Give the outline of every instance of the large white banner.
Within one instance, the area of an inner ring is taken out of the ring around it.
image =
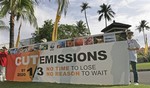
[[[36,71],[33,81],[46,82],[66,83],[81,84],[98,84],[105,85],[124,84],[128,84],[129,82],[129,59],[126,41],[121,41],[123,42],[106,43],[102,44],[88,45],[83,47],[78,46],[78,47],[56,49],[55,51],[48,51],[50,50],[42,51],[41,53],[39,61],[37,68],[41,68],[40,69]]]
[[[128,48],[127,42],[118,36],[120,35],[118,34],[104,34],[106,35],[95,36],[83,38],[79,38],[67,40],[62,40],[55,42],[51,42],[40,44],[38,44],[18,49],[19,50],[13,49],[9,52],[13,55],[8,56],[13,60],[14,60],[15,64],[11,63],[14,61],[9,61],[9,63],[14,64],[10,67],[15,69],[13,74],[11,77],[8,73],[8,80],[19,81],[23,81],[44,82],[66,83],[77,84],[86,84],[113,85],[128,84],[129,82],[129,56],[127,46]],[[11,69],[8,69],[7,72],[11,71],[12,73]],[[21,52],[20,55],[16,53]]]

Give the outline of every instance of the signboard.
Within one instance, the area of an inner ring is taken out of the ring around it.
[[[10,50],[10,54],[8,57],[7,76],[7,80],[16,81],[23,81],[44,82],[69,83],[74,84],[92,84],[107,85],[128,84],[129,82],[129,56],[127,48],[127,44],[126,39],[122,37],[120,33],[115,33],[111,34],[103,35],[98,35],[83,37],[72,39],[60,40],[55,42],[51,42],[43,43],[16,48]]]

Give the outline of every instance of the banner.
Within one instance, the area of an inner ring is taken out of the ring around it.
[[[7,78],[8,80],[17,81],[23,81],[44,82],[66,83],[77,84],[85,84],[112,85],[129,84],[129,55],[127,47],[128,47],[125,37],[120,36],[120,35],[124,35],[124,33],[114,33],[112,34],[98,35],[82,37],[77,38],[73,39],[60,40],[55,42],[50,42],[38,44],[12,49],[10,51],[9,60],[7,68]],[[9,71],[10,73],[11,69],[13,74],[10,76]]]
[[[11,55],[8,55],[8,60],[7,69],[8,67],[7,71],[7,75],[5,76],[7,76],[7,80],[16,81],[32,81],[33,77],[34,77],[34,73],[36,69],[39,57],[39,55],[40,55],[38,51],[33,51],[35,52],[29,52],[19,53]]]

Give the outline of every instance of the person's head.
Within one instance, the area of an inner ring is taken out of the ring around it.
[[[79,38],[75,39],[75,46],[78,46],[83,45],[83,38]]]
[[[4,45],[2,48],[3,50],[7,50],[7,49]]]
[[[74,46],[74,40],[66,40],[66,47],[69,47]]]
[[[132,38],[133,34],[133,32],[129,30],[128,32],[127,30],[127,38],[130,39]]]
[[[8,50],[7,49],[4,45],[2,48],[2,51]]]

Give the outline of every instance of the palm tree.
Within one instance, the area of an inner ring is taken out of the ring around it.
[[[81,6],[82,9],[81,10],[82,13],[84,11],[86,22],[89,32],[89,36],[91,33],[90,32],[90,28],[89,27],[87,18],[86,9],[90,8],[92,7],[88,6],[88,4],[89,3],[83,2]]]
[[[9,43],[10,47],[9,45],[10,48],[14,47],[14,26],[15,22],[14,24],[15,18],[17,15],[18,17],[18,13],[22,11],[20,10],[28,11],[30,9],[31,10],[30,13],[33,14],[34,13],[34,9],[32,9],[33,1],[34,0],[0,0],[1,9],[0,14],[2,17],[6,16],[9,12],[10,16],[10,45]]]
[[[61,18],[61,15],[63,11],[65,16],[66,16],[67,10],[69,4],[69,0],[54,0],[56,1],[58,5],[57,12],[54,25],[53,30],[52,37],[52,41],[58,40],[57,39],[58,34],[57,36],[58,33],[58,29],[57,31],[58,27],[58,23]],[[39,0],[33,0],[37,3],[42,2]],[[52,0],[48,0],[50,1]]]
[[[86,23],[85,23],[81,20],[79,21],[77,21],[76,24],[76,28],[78,32],[77,34],[78,34],[77,38],[78,37],[86,36],[90,34],[88,29],[86,27]]]
[[[64,12],[65,16],[66,14],[69,2],[69,0],[57,0],[58,5],[57,12],[54,25],[52,36],[52,41],[56,41],[57,40],[58,32],[58,23],[61,17],[62,12]]]
[[[144,42],[145,43],[146,42],[145,31],[145,30],[149,30],[150,28],[148,25],[148,22],[145,20],[141,20],[139,26],[138,25],[136,30],[139,30],[139,32],[143,32]]]
[[[103,16],[105,20],[105,24],[107,28],[107,20],[110,21],[112,16],[113,18],[115,14],[115,12],[111,9],[111,5],[107,5],[103,3],[104,4],[100,5],[100,10],[98,10],[98,14],[100,15],[98,19],[100,22]]]
[[[58,9],[57,9],[60,14],[62,14],[63,11],[65,16],[66,16],[66,15],[69,3],[69,0],[56,0],[58,4]]]
[[[17,48],[20,40],[20,33],[22,24],[22,20],[27,21],[29,21],[30,24],[37,28],[37,20],[34,14],[33,2],[27,2],[25,3],[30,5],[30,9],[29,7],[28,9],[29,6],[27,5],[23,7],[22,8],[22,3],[24,3],[24,1],[22,0],[20,1],[20,5],[18,5],[17,9],[18,7],[18,9],[16,17],[16,19],[18,22],[21,18],[21,20],[18,30],[18,34],[16,44],[16,46]],[[24,9],[25,8],[27,9]]]

